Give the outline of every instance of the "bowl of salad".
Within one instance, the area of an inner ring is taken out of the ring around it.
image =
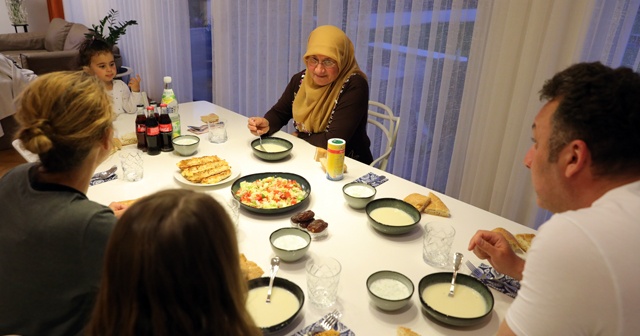
[[[281,172],[275,172],[271,173],[259,173],[243,176],[234,181],[231,187],[231,193],[239,201],[242,208],[252,212],[266,214],[273,214],[286,212],[299,208],[308,197],[311,191],[311,187],[308,181],[303,177],[297,174]]]

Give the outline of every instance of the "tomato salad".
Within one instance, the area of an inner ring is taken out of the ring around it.
[[[304,200],[306,196],[306,192],[297,181],[278,177],[269,177],[250,182],[242,181],[239,188],[235,193],[242,203],[253,208],[268,209],[282,208],[294,205]]]

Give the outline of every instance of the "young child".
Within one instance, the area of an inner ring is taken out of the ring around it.
[[[122,80],[113,80],[117,73],[114,57],[112,50],[112,46],[100,39],[86,39],[80,47],[79,58],[79,64],[85,72],[94,75],[104,83],[113,100],[113,107],[116,114],[136,112],[136,105],[140,104],[147,105],[143,100],[143,96],[140,90],[140,85],[141,79],[139,75],[132,77],[127,86]]]

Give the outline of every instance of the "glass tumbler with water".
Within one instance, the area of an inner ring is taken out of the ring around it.
[[[313,305],[319,308],[326,308],[335,304],[337,300],[337,292],[341,270],[341,265],[336,259],[329,257],[315,257],[312,259],[308,260],[305,266],[307,281],[307,293],[310,300]]]

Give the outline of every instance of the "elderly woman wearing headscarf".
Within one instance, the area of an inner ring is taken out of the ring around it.
[[[263,117],[249,117],[248,128],[255,136],[270,135],[278,131],[293,118],[296,130],[293,134],[315,146],[326,148],[328,139],[340,138],[345,140],[347,145],[345,155],[366,164],[372,163],[373,158],[369,148],[370,141],[366,133],[368,111],[369,89],[366,75],[361,71],[355,58],[353,44],[343,31],[336,26],[318,26],[309,36],[307,50],[303,57],[307,68],[293,76],[278,102]]]

